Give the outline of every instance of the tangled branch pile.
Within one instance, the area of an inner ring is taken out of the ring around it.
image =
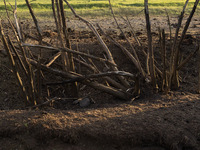
[[[37,19],[28,0],[26,2],[37,30],[38,37],[36,38],[29,36],[29,38],[33,38],[39,42],[36,46],[27,42],[24,33],[18,21],[17,14],[17,3],[13,9],[14,23],[11,21],[5,0],[4,1],[8,20],[15,37],[13,42],[7,33],[7,35],[5,35],[2,25],[0,23],[1,36],[4,47],[8,54],[12,67],[13,72],[15,75],[21,90],[24,100],[27,105],[38,105],[44,103],[44,97],[48,97],[50,95],[45,96],[43,93],[47,85],[49,86],[61,84],[70,85],[70,89],[66,86],[66,88],[73,98],[78,98],[79,86],[80,83],[101,91],[105,92],[122,99],[129,100],[140,94],[140,80],[147,82],[144,84],[150,84],[153,92],[162,91],[167,93],[172,89],[179,87],[179,71],[192,57],[199,49],[198,47],[182,61],[180,58],[181,45],[196,9],[200,0],[196,0],[179,39],[179,34],[186,7],[189,0],[186,1],[180,16],[179,17],[175,35],[172,40],[169,15],[168,20],[170,32],[171,47],[170,56],[167,58],[166,45],[165,29],[159,29],[160,48],[162,63],[161,68],[158,64],[154,57],[154,52],[152,39],[151,28],[148,5],[148,0],[144,0],[144,5],[146,24],[148,43],[148,47],[147,51],[136,35],[128,19],[126,20],[130,28],[134,38],[139,48],[146,60],[146,62],[142,62],[137,53],[138,52],[126,36],[120,27],[115,16],[110,0],[109,1],[111,12],[116,23],[119,29],[126,40],[127,44],[129,44],[132,50],[131,52],[103,31],[98,24],[98,27],[102,35],[103,35],[111,42],[118,46],[127,57],[131,61],[138,71],[134,74],[120,70],[114,59],[110,50],[95,27],[88,21],[77,14],[76,13],[67,0],[52,0],[52,7],[57,33],[57,46],[51,45],[43,40],[43,33],[39,26]],[[64,11],[64,2],[68,5],[75,17],[85,24],[94,34],[98,40],[106,56],[100,57],[83,52],[78,51],[71,48],[69,33],[67,32],[66,15]],[[62,77],[62,82],[57,81],[47,84],[43,87],[42,83],[43,77],[44,72],[48,72],[55,76],[55,80],[57,76]],[[80,66],[85,66],[90,74],[86,75],[81,72],[76,70]],[[111,71],[105,72],[94,63],[97,62],[107,67]],[[44,51],[54,55],[48,60],[43,57]],[[30,49],[34,48],[37,52],[36,54]],[[134,80],[134,86],[129,83]]]

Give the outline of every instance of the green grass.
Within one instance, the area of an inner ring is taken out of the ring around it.
[[[83,16],[91,17],[102,16],[102,17],[109,16],[110,14],[108,1],[104,0],[69,0],[69,2],[77,12],[79,14]],[[180,14],[180,12],[184,4],[185,0],[149,0],[149,6],[151,15],[163,15],[165,12],[165,7],[171,15],[175,15]],[[143,9],[144,5],[144,0],[111,0],[114,10],[116,14],[125,15],[135,15]],[[43,18],[51,18],[52,16],[51,4],[51,0],[30,0],[30,1],[35,13],[39,16]],[[28,10],[24,0],[17,0],[18,11],[18,15],[23,18],[29,18]],[[0,12],[3,17],[5,14],[5,10],[3,1],[1,0],[0,3]],[[194,1],[194,0],[191,0],[188,5],[187,14],[191,9],[193,5]],[[65,4],[65,9],[69,17],[72,15],[66,5]],[[10,2],[13,6],[15,1],[16,0],[7,0],[7,2]]]

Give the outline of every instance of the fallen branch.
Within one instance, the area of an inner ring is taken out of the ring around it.
[[[106,77],[108,76],[104,77],[103,78],[108,82],[110,82],[108,83],[115,87],[123,90],[126,90],[126,88],[122,85],[110,77]],[[74,58],[74,60],[83,65],[95,73],[102,73],[98,70],[97,69],[97,68],[93,66],[92,65],[78,59],[79,58]]]
[[[97,60],[101,62],[106,62],[114,66],[116,66],[116,64],[108,60],[101,58],[91,55],[81,52],[72,50],[68,48],[56,48],[48,46],[36,45],[23,43],[22,46],[34,47],[47,49],[52,50],[61,51],[61,52],[63,51],[75,54],[77,55],[81,55],[87,57]]]
[[[82,83],[89,86],[93,88],[107,93],[120,98],[126,100],[130,99],[132,96],[132,94],[116,89],[115,88],[106,86],[102,84],[96,82],[92,82],[87,80],[83,80]],[[41,69],[52,73],[65,78],[76,79],[74,78],[80,77],[80,78],[84,76],[81,75],[76,73],[70,72],[66,72],[62,71],[52,68],[46,66],[42,64],[41,65]],[[29,59],[29,62],[33,65],[37,67],[37,62],[31,59]]]
[[[132,74],[128,72],[120,71],[109,71],[109,72],[94,74],[88,75],[84,75],[80,77],[78,77],[64,81],[60,82],[46,83],[46,85],[56,85],[69,83],[78,82],[83,82],[85,80],[89,80],[95,78],[99,78],[107,76],[124,76],[132,78],[134,78],[136,77]]]

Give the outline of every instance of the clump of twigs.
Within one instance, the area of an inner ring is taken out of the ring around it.
[[[171,89],[179,87],[179,71],[192,57],[197,52],[198,48],[193,52],[184,60],[180,61],[180,57],[181,45],[185,36],[199,1],[199,0],[195,1],[194,6],[188,18],[179,40],[178,38],[180,29],[188,0],[186,2],[179,18],[175,36],[172,45],[170,58],[167,58],[166,53],[166,46],[165,29],[160,29],[159,33],[162,64],[162,68],[159,68],[155,59],[152,39],[151,28],[148,5],[148,0],[144,0],[144,5],[148,43],[148,48],[146,52],[143,45],[134,32],[134,31],[127,17],[127,23],[128,23],[136,41],[146,59],[146,65],[142,62],[135,48],[126,36],[120,27],[115,16],[110,0],[109,1],[111,12],[116,23],[122,34],[131,48],[132,53],[114,39],[105,33],[99,25],[100,32],[108,38],[108,40],[117,45],[138,70],[135,74],[123,71],[120,70],[113,57],[111,52],[102,37],[92,23],[78,15],[67,0],[52,0],[52,7],[57,33],[57,46],[49,44],[43,40],[43,32],[40,26],[28,0],[25,1],[29,9],[37,31],[37,38],[33,38],[38,41],[38,44],[27,43],[25,39],[17,17],[17,4],[15,0],[15,9],[13,7],[14,25],[10,19],[9,13],[7,9],[5,0],[4,1],[7,14],[7,18],[14,34],[16,43],[13,44],[10,36],[5,34],[2,26],[0,23],[1,36],[4,46],[8,54],[10,62],[11,62],[13,71],[19,84],[22,94],[27,105],[36,105],[49,104],[51,100],[48,102],[50,96],[49,92],[46,96],[43,94],[44,88],[42,84],[44,72],[47,72],[56,78],[57,76],[61,77],[63,81],[56,81],[53,83],[48,83],[48,86],[65,85],[65,90],[71,93],[72,98],[79,98],[79,83],[89,86],[97,90],[108,93],[116,97],[126,100],[132,99],[140,94],[140,80],[145,80],[147,84],[151,84],[152,90],[156,92],[160,89],[166,93]],[[107,56],[100,57],[72,49],[69,36],[67,29],[66,18],[64,8],[64,1],[74,15],[74,16],[84,23],[93,32],[102,48],[102,50]],[[78,72],[74,69],[82,66],[86,67],[91,74],[86,75],[81,73],[81,71]],[[45,51],[50,53],[53,51],[57,52],[48,60],[44,61],[43,52]],[[95,61],[109,68],[110,70],[106,72],[99,68],[95,65]],[[35,48],[39,51],[36,55],[32,53],[31,48]],[[135,81],[133,86],[130,83],[130,79]],[[63,67],[53,67],[57,65],[62,66]],[[77,67],[75,62],[79,62]],[[163,84],[158,85],[159,82]]]
[[[159,29],[160,49],[162,63],[162,68],[158,68],[157,62],[154,57],[154,53],[152,37],[150,18],[149,15],[148,0],[144,0],[144,8],[146,23],[147,36],[148,42],[148,47],[146,52],[143,46],[140,41],[137,37],[132,26],[131,27],[130,20],[122,18],[126,21],[130,28],[134,38],[137,44],[146,58],[146,68],[142,66],[143,62],[140,61],[137,54],[135,49],[132,45],[119,25],[115,16],[110,0],[109,0],[111,12],[116,23],[118,28],[130,46],[134,54],[132,54],[116,41],[108,35],[107,35],[102,31],[103,34],[112,42],[117,46],[121,48],[121,49],[133,63],[136,67],[142,76],[146,81],[150,81],[153,89],[155,93],[159,90],[163,91],[167,93],[172,89],[177,89],[180,85],[179,80],[180,82],[179,72],[182,67],[196,54],[199,49],[199,46],[196,46],[196,49],[192,52],[183,60],[181,60],[180,51],[181,53],[181,46],[189,26],[199,3],[199,0],[196,0],[189,16],[179,39],[180,27],[181,29],[183,18],[184,18],[185,10],[188,4],[188,0],[186,0],[185,4],[181,13],[179,17],[175,35],[172,42],[172,35],[170,19],[168,14],[166,10],[167,15],[170,34],[170,49],[171,49],[169,58],[166,53],[167,42],[165,30],[161,28]],[[162,85],[158,85],[159,82]]]

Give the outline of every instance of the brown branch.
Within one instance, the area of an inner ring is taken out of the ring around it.
[[[187,62],[188,64],[188,60],[189,62],[193,56],[199,51],[199,46],[198,46],[195,51],[190,53],[179,65],[177,68],[177,70],[180,70]]]
[[[21,67],[22,67],[23,71],[24,72],[26,76],[28,76],[28,72],[22,60],[17,51],[9,37],[8,35],[8,42],[13,50],[18,60]]]
[[[33,20],[35,24],[39,37],[39,41],[42,41],[42,32],[40,28],[36,17],[35,16],[31,6],[28,0],[25,0],[31,14]]]
[[[74,59],[73,57],[74,61],[79,62],[77,63],[81,64],[89,69],[94,72],[96,72],[96,68],[86,62],[74,57]]]
[[[14,74],[18,83],[20,87],[20,89],[24,98],[25,104],[30,103],[30,101],[25,87],[23,83],[19,74],[19,73],[16,68],[16,64],[13,57],[12,53],[10,49],[7,41],[4,34],[1,22],[0,21],[0,26],[1,36],[4,46],[4,47],[6,50],[8,54],[9,59],[13,69]]]
[[[124,54],[131,60],[141,73],[143,76],[144,78],[145,76],[144,72],[142,72],[138,63],[138,62],[134,56],[124,47],[119,43],[113,39],[113,38],[108,35],[106,35],[106,34],[98,24],[97,25],[98,27],[102,33],[104,35],[112,42],[121,49]]]
[[[139,70],[140,70],[138,64],[137,65],[137,61],[133,56],[132,58],[132,54],[124,47],[110,36],[105,33],[99,25],[98,23],[97,25],[103,35],[110,41],[118,47],[123,51],[126,51],[125,54],[131,61],[132,59],[132,61],[138,69]],[[155,68],[157,72],[160,76],[162,76],[162,72],[155,66]],[[147,55],[147,54],[144,50],[143,52],[146,57]],[[148,76],[143,76],[146,77]]]
[[[98,32],[92,24],[88,21],[84,19],[78,15],[77,15],[75,11],[69,3],[65,0],[64,0],[68,6],[71,10],[75,17],[79,19],[85,23],[93,32],[96,36],[99,41],[103,47],[105,52],[106,52],[107,55],[109,60],[114,63],[114,61],[111,53],[107,46],[102,39]]]
[[[128,17],[129,16],[126,16],[127,22],[129,26],[129,28],[130,28],[134,38],[138,45],[138,46],[142,47],[142,44],[140,40],[135,33],[134,29]],[[142,9],[142,11],[143,11],[143,10]],[[143,49],[142,48],[142,50],[143,50]]]
[[[53,14],[54,18],[57,31],[58,33],[58,22],[55,9],[55,0],[52,0],[52,6]]]
[[[172,52],[174,52],[176,45],[178,37],[178,34],[181,26],[185,11],[187,5],[189,1],[190,0],[186,0],[185,4],[182,11],[180,16],[179,17],[177,26],[175,36],[173,43],[172,50]]]
[[[63,0],[59,0],[59,5],[60,13],[59,11],[61,19],[60,25],[61,23],[62,25],[61,24],[62,28],[62,32],[64,36],[65,41],[65,45],[62,46],[64,46],[63,48],[67,47],[67,48],[71,49],[71,45],[69,39],[69,37],[67,31],[65,15],[64,11]],[[71,53],[62,52],[61,57],[62,55],[62,59],[64,66],[64,68],[67,72],[67,70],[72,71],[76,70],[75,69],[73,59]]]
[[[172,37],[172,30],[171,26],[170,17],[168,12],[166,8],[165,11],[166,12],[168,25],[170,34],[170,45],[171,47]]]
[[[162,91],[165,91],[166,87],[168,89],[167,77],[166,62],[166,44],[165,31],[164,29],[160,30],[159,28],[160,43],[161,49],[161,53],[162,65],[163,69],[162,84]]]
[[[89,86],[93,88],[107,93],[120,98],[123,99],[127,100],[131,98],[132,96],[131,94],[121,91],[112,87],[109,87],[99,83],[95,82],[91,82],[87,80],[85,81],[82,82],[82,83]],[[78,77],[80,77],[83,76],[76,73],[65,72],[55,69],[49,67],[45,67],[47,66],[41,64],[41,69],[52,73],[65,78],[70,78],[72,79]],[[37,66],[37,62],[31,59],[29,59],[29,61],[32,65]]]
[[[29,91],[28,90],[29,97],[29,101],[34,105],[36,104],[35,97],[35,90],[33,82],[33,77],[31,67],[28,61],[27,62],[27,58],[25,52],[25,51],[22,46],[21,43],[21,41],[20,41],[18,33],[17,33],[15,28],[11,21],[10,22],[10,17],[8,16],[8,20],[11,26],[11,28],[17,41],[17,43],[22,54],[24,62],[25,67],[26,67],[28,72],[28,76],[26,77],[28,77]],[[5,6],[6,8],[6,4],[4,0]],[[6,14],[8,15],[8,13]]]
[[[195,2],[192,10],[189,17],[188,18],[184,28],[182,32],[181,39],[180,39],[178,47],[180,47],[180,46],[182,43],[186,33],[190,24],[195,12],[197,7],[199,3],[199,0],[196,0]]]
[[[107,76],[124,76],[134,78],[136,77],[132,74],[128,72],[120,71],[108,71],[110,72],[98,73],[99,74],[84,75],[80,77],[78,77],[64,81],[60,82],[46,83],[48,85],[57,85],[69,83],[78,82],[83,82],[84,80],[88,80],[96,78],[101,78]]]
[[[190,0],[186,0],[186,1],[180,16],[179,15],[178,24],[176,30],[175,36],[172,47],[171,53],[172,55],[171,54],[170,71],[169,86],[170,89],[172,85],[176,88],[180,87],[179,86],[179,81],[177,69],[178,65],[179,57],[179,45],[177,48],[177,43],[179,31],[181,26],[182,22],[185,12],[186,7],[189,1]]]
[[[122,85],[110,77],[102,77],[113,86],[120,89],[125,90],[127,89]],[[76,58],[74,58],[74,60],[83,65],[95,73],[102,73],[98,70],[97,69],[97,68],[91,65]]]
[[[107,54],[108,60],[114,64],[115,64],[115,62],[111,53],[104,41],[102,39],[98,32],[92,24],[88,21],[84,19],[78,15],[77,15],[75,11],[72,7],[68,2],[67,0],[64,0],[68,6],[71,10],[71,11],[74,15],[77,18],[86,24],[91,30],[95,35],[102,46],[106,54]],[[130,87],[129,83],[124,79],[122,77],[118,77],[122,84],[127,87]],[[118,68],[116,66],[112,66],[112,68],[114,71],[118,71]]]
[[[31,47],[45,48],[43,49],[55,50],[59,51],[63,52],[61,51],[72,53],[78,55],[80,55],[94,59],[102,62],[106,62],[114,66],[116,66],[116,64],[114,64],[108,60],[101,58],[91,55],[89,55],[85,53],[76,51],[66,48],[56,48],[48,46],[44,46],[38,45],[26,44],[24,43],[21,45]]]
[[[62,27],[64,36],[65,37],[66,45],[67,48],[71,49],[71,44],[69,38],[69,34],[67,33],[67,29],[65,15],[64,9],[63,0],[59,0],[60,6],[61,15],[63,28]],[[69,70],[75,72],[75,68],[73,58],[73,54],[71,53],[67,54],[66,55],[68,66],[67,66]],[[77,84],[75,82],[73,85],[72,83],[72,88],[73,96],[77,96],[78,94]]]
[[[147,31],[148,43],[148,49],[147,58],[147,62],[149,62],[149,70],[151,78],[151,81],[154,89],[158,88],[157,87],[155,73],[154,57],[154,55],[152,41],[151,26],[149,14],[148,4],[148,0],[145,0],[144,3],[145,11],[146,27]],[[148,57],[149,55],[149,59]]]
[[[51,59],[50,57],[50,61],[45,65],[48,67],[52,65],[59,57],[61,54],[61,52],[56,53],[54,56],[53,55]]]
[[[15,9],[13,11],[15,22],[18,34],[20,41],[22,41],[22,36],[21,32],[18,21],[17,16],[17,1],[15,0]]]
[[[61,27],[61,17],[59,4],[58,0],[55,0],[55,2],[57,10],[57,18],[55,13],[54,15],[55,23],[56,23],[56,27],[58,34],[58,38],[60,42],[62,48],[63,46],[64,48],[64,45],[62,36],[61,32],[62,34]],[[52,9],[55,11],[55,8]]]
[[[143,69],[142,67],[136,51],[135,49],[128,39],[119,25],[118,21],[117,20],[113,11],[112,6],[110,0],[107,1],[109,1],[109,5],[111,10],[111,14],[112,14],[116,24],[117,24],[117,26],[120,31],[125,38],[127,42],[130,46],[133,52],[134,56],[128,51],[124,50],[123,51],[125,54],[126,55],[130,57],[134,64],[136,64],[134,61],[138,62],[137,63],[137,68],[138,68],[141,73],[145,78],[146,74]]]

